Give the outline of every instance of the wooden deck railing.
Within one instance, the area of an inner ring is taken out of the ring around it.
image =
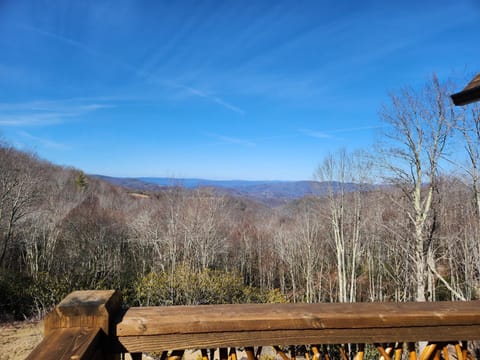
[[[45,338],[30,355],[27,359],[119,359],[121,353],[131,353],[133,359],[140,359],[143,352],[154,352],[162,354],[162,359],[177,360],[182,357],[185,349],[199,349],[198,358],[206,359],[237,360],[237,349],[249,360],[260,359],[266,346],[270,346],[284,360],[302,356],[308,360],[363,359],[366,350],[376,351],[377,357],[385,359],[457,359],[475,358],[473,352],[468,352],[467,341],[480,339],[480,302],[392,303],[312,304],[261,304],[146,307],[122,309],[120,293],[113,291],[77,291],[66,297],[45,319]]]

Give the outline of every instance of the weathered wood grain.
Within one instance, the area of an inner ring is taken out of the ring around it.
[[[115,314],[121,309],[121,294],[114,290],[100,290],[98,291],[76,291],[71,293],[56,306],[46,317],[44,321],[45,335],[48,336],[50,332],[56,329],[81,327],[86,328],[101,328],[106,334],[110,334],[110,314]]]
[[[246,331],[336,329],[346,328],[355,329],[378,328],[413,327],[419,326],[480,325],[480,301],[466,302],[406,303],[363,303],[341,304],[262,304],[183,306],[131,308],[126,312],[122,320],[117,326],[117,335],[122,336],[205,333],[239,331]]]
[[[59,329],[51,331],[49,335],[45,337],[39,345],[27,358],[27,360],[41,359],[44,360],[92,360],[103,359],[103,353],[101,349],[101,338],[102,334],[100,329],[73,328],[75,329]]]
[[[356,343],[377,343],[431,341],[451,341],[480,339],[480,325],[463,325],[461,326],[436,326],[414,327],[388,328],[348,329],[289,330],[250,331],[185,334],[170,334],[139,336],[119,336],[119,341],[129,352],[142,351],[160,351],[178,349],[216,348],[232,346],[237,347],[273,345],[333,344]]]
[[[111,354],[100,340],[100,337],[115,334],[115,327],[112,318],[121,308],[121,294],[113,290],[100,291],[76,291],[70,294],[46,316],[44,323],[45,332],[45,338],[32,352],[29,358],[45,360],[56,359],[119,359],[118,354]]]

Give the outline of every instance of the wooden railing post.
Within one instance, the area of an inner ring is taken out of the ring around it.
[[[115,314],[121,310],[121,294],[113,290],[100,290],[98,291],[76,291],[71,293],[46,316],[44,326],[45,332],[43,341],[37,346],[27,359],[77,359],[81,360],[92,359],[112,359],[119,358],[119,356],[110,354],[105,343],[109,336],[115,335],[115,325],[113,321]]]

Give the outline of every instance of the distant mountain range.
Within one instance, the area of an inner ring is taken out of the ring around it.
[[[190,189],[205,187],[211,188],[220,193],[249,198],[273,205],[278,205],[289,201],[307,196],[326,196],[332,187],[335,191],[340,188],[340,183],[336,182],[300,181],[257,181],[235,180],[211,180],[191,178],[187,178],[179,179],[175,178],[153,177],[125,178],[104,176],[102,175],[91,175],[116,185],[122,186],[137,191],[158,191],[170,186],[180,186]],[[360,188],[360,184],[350,183],[345,184],[347,191],[354,191]]]

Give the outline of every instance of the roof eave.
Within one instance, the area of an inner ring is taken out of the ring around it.
[[[451,95],[453,102],[456,106],[460,106],[469,104],[480,100],[480,86],[478,87],[473,88],[466,90],[464,90],[458,93]]]
[[[476,75],[462,91],[455,94],[451,95],[451,97],[455,105],[460,106],[469,104],[476,101],[480,101],[480,73]]]

